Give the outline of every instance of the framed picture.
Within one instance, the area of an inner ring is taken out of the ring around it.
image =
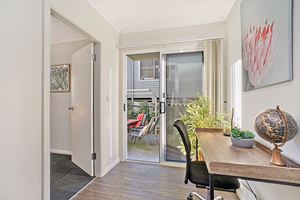
[[[293,15],[293,0],[243,0],[241,4],[241,18],[242,40],[243,81],[243,87],[245,91],[253,90],[259,88],[294,79],[293,78],[293,64],[292,39],[293,35],[292,31]]]
[[[50,91],[53,92],[70,92],[70,72],[71,68],[70,64],[63,64],[61,65],[52,65],[50,68]]]

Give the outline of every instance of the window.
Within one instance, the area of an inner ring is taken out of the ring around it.
[[[159,60],[155,59],[143,59],[145,60],[140,60],[139,76],[139,80],[154,80],[159,79],[159,73],[160,75],[159,69],[160,71],[160,65]]]

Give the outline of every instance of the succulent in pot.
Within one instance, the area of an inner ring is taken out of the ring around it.
[[[236,128],[232,128],[231,133],[231,141],[233,145],[242,148],[252,148],[254,144],[255,141],[254,140],[255,135],[252,132],[243,130],[240,129],[235,127]]]

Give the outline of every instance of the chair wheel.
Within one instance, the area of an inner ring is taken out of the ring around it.
[[[187,200],[193,200],[193,196],[190,194],[187,198]]]

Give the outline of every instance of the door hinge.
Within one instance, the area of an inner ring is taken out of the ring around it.
[[[126,104],[124,102],[123,107],[123,111],[126,112]]]
[[[93,54],[93,60],[95,63],[96,59],[96,54]]]
[[[96,160],[96,153],[92,153],[92,160]]]

